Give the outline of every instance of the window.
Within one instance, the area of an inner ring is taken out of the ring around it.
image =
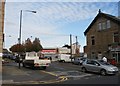
[[[98,25],[98,30],[102,30],[102,24],[100,22]]]
[[[110,20],[107,20],[107,28],[108,28],[112,27],[110,25]]]
[[[103,30],[106,29],[106,22],[103,22],[102,24],[102,28]]]
[[[98,23],[98,29],[99,31],[107,29],[111,27],[110,22],[110,20],[106,20],[108,21],[105,21]]]
[[[92,52],[91,55],[92,59],[93,58],[97,57],[95,56],[95,52]]]
[[[91,44],[94,45],[95,45],[95,37],[93,35],[91,38]]]
[[[115,34],[114,32],[114,35],[113,40],[115,44],[117,42],[118,44],[119,40],[119,35],[117,31]]]
[[[87,64],[92,64],[91,60],[87,60]]]

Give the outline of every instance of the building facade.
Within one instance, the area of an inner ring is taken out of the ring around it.
[[[117,17],[104,13],[102,13],[99,9],[99,12],[92,22],[85,31],[84,34],[86,37],[86,44],[88,45],[84,46],[84,51],[87,55],[88,58],[96,58],[100,59],[104,56],[105,56],[109,59],[116,58],[114,59],[118,62],[120,62],[120,19]]]
[[[51,57],[52,59],[52,61],[57,61],[58,60],[57,56],[58,58],[58,54],[69,54],[70,56],[71,52],[71,49],[67,47],[60,47],[56,48],[45,48],[41,51],[40,51],[42,55],[43,53],[44,57],[49,57],[47,58]],[[80,56],[80,50],[79,52],[80,48],[80,45],[75,46],[77,45],[75,44],[76,43],[72,44],[72,55],[73,57],[77,55],[76,54]]]
[[[1,0],[0,3],[0,57],[2,57],[3,44],[3,36],[4,24],[4,7],[5,5],[4,0]]]

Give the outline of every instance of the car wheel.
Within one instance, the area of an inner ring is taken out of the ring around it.
[[[104,69],[100,71],[100,74],[104,76],[106,75],[106,69],[105,71]]]
[[[82,70],[82,72],[86,72],[87,71],[85,67],[83,67]]]
[[[65,60],[61,61],[65,63]]]

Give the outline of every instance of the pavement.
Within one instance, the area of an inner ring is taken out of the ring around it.
[[[20,67],[22,68],[20,69],[19,70],[18,65],[14,65],[17,64],[11,61],[9,62],[11,63],[3,64],[4,66],[2,70],[3,74],[2,72],[2,79],[0,80],[2,83],[3,84],[19,84],[17,85],[22,84],[48,84],[53,83],[62,82],[67,80],[67,77],[63,76],[56,76],[51,73],[47,72],[46,72],[43,70],[34,69],[36,70],[33,69]]]

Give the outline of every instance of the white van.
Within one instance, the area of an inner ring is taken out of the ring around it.
[[[66,54],[58,54],[58,61],[61,62],[71,62],[71,58],[69,57],[72,55]]]

